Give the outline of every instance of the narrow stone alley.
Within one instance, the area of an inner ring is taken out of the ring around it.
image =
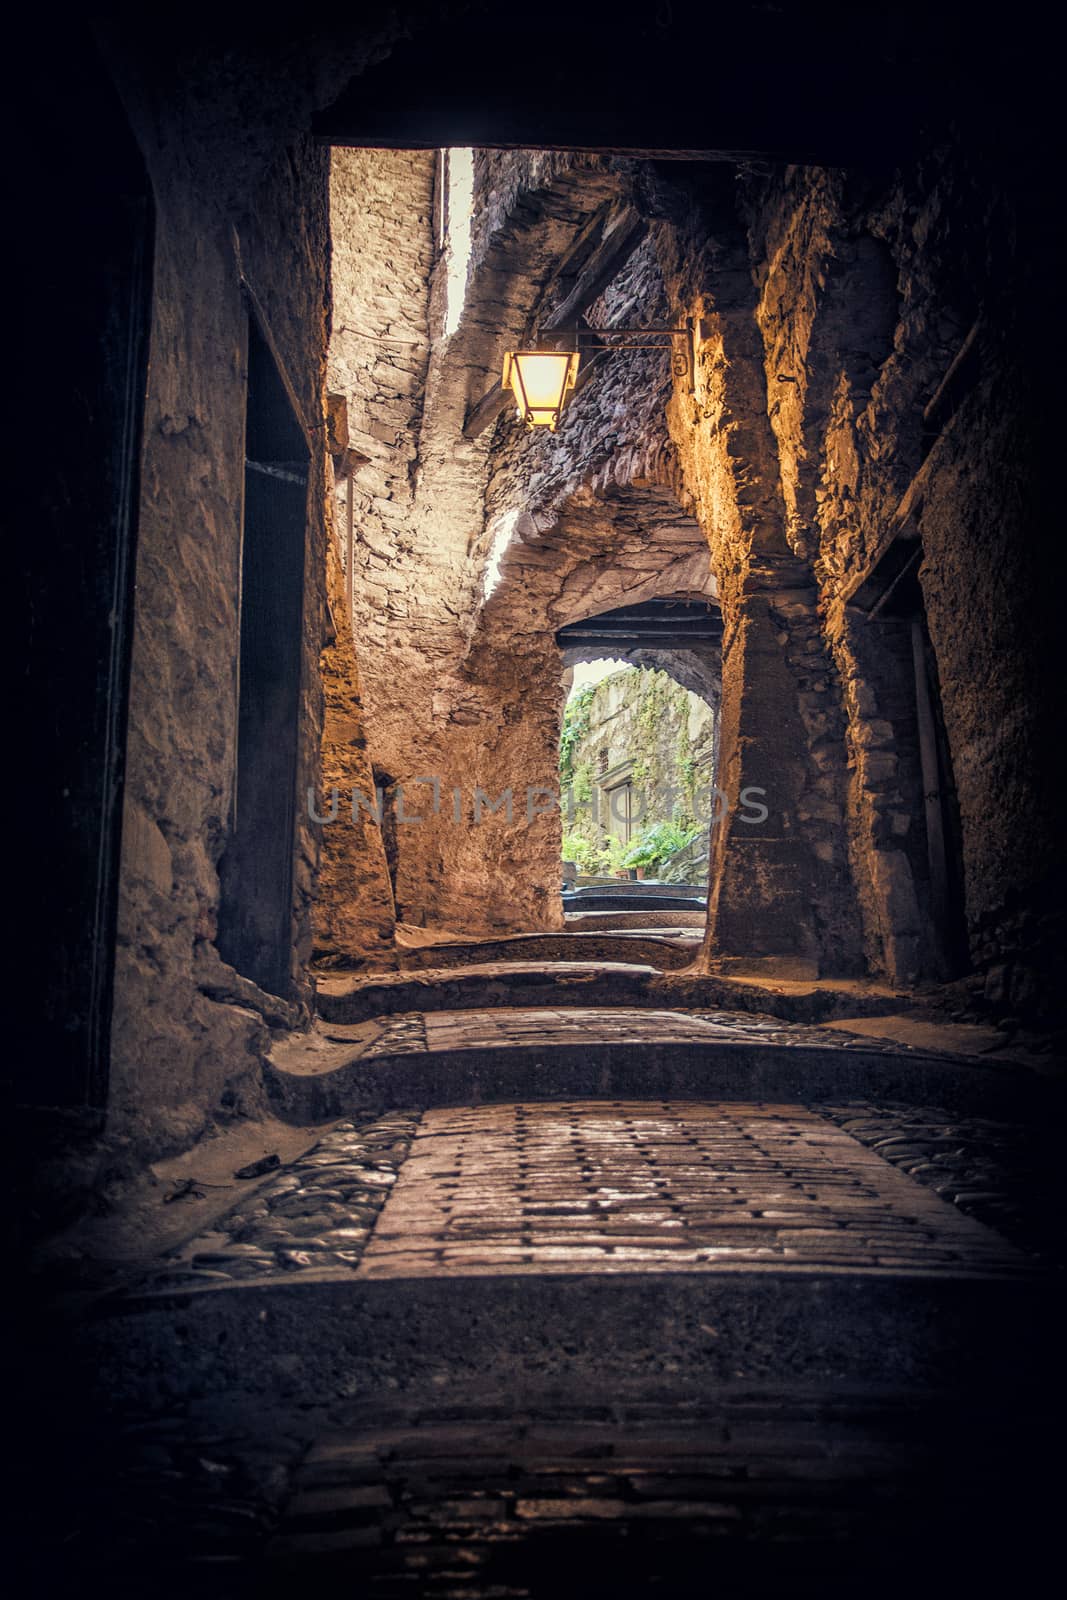
[[[1056,50],[1025,5],[989,28],[966,7],[652,3],[633,14],[590,0],[536,18],[481,0],[401,0],[305,15],[118,7],[68,19],[43,11],[11,55],[20,281],[12,328],[31,443],[15,454],[18,677],[32,811],[12,925],[41,988],[13,1057],[10,1156],[12,1593],[168,1600],[417,1600],[976,1600],[1045,1594],[1059,1565],[1062,1343],[1066,840],[1062,817],[1062,242]]]

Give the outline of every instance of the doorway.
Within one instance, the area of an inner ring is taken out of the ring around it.
[[[299,739],[309,453],[307,441],[274,356],[254,315],[248,323],[248,369],[244,503],[241,564],[236,777],[229,842],[220,865],[221,895],[217,944],[223,959],[270,994],[285,996],[292,985],[293,895],[296,787]]]

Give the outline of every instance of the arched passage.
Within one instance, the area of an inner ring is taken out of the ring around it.
[[[696,886],[706,902],[712,829],[716,818],[715,773],[721,680],[721,618],[716,607],[703,600],[656,599],[566,624],[556,635],[569,691],[561,736],[560,770],[564,868],[579,888],[600,873]]]

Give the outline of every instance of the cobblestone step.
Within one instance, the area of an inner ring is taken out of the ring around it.
[[[706,910],[665,911],[647,907],[637,910],[603,910],[591,905],[587,908],[575,907],[564,912],[567,931],[588,930],[592,932],[630,930],[636,933],[645,930],[656,933],[661,937],[681,934],[698,949],[702,945],[706,919]]]
[[[524,1099],[669,1098],[792,1101],[844,1100],[866,1096],[993,1112],[1028,1096],[1037,1104],[1057,1098],[1055,1085],[977,1059],[921,1050],[836,1029],[820,1029],[748,1013],[695,1012],[647,1007],[543,1006],[397,1014],[372,1027],[328,1025],[279,1047],[267,1067],[267,1087],[280,1116],[299,1123],[415,1105],[424,1107]]]
[[[460,1162],[443,1182],[449,1193],[433,1202],[456,1226],[456,1242],[470,1246],[472,1232],[485,1233],[481,1196],[493,1195],[490,1226],[515,1226],[536,1255],[535,1234],[548,1228],[602,1232],[598,1242],[607,1265],[623,1266],[638,1242],[649,1264],[674,1268],[715,1241],[699,1234],[716,1220],[737,1237],[715,1260],[787,1263],[796,1252],[795,1226],[805,1231],[801,1257],[815,1261],[814,1244],[821,1239],[829,1264],[840,1268],[842,1248],[856,1245],[855,1225],[863,1220],[862,1206],[843,1211],[841,1238],[827,1227],[827,1215],[857,1169],[853,1139],[875,1150],[879,1178],[892,1176],[885,1164],[902,1170],[921,1187],[906,1186],[906,1209],[914,1224],[916,1205],[937,1197],[1016,1239],[1027,1256],[1067,1257],[1057,1190],[1058,1153],[1050,1136],[1040,1127],[955,1116],[941,1108],[859,1104],[821,1108],[819,1118],[844,1129],[849,1138],[831,1146],[832,1187],[826,1196],[790,1177],[786,1202],[760,1205],[756,1187],[769,1179],[773,1147],[794,1137],[781,1132],[795,1115],[799,1130],[815,1127],[810,1108],[751,1108],[750,1149],[740,1164],[730,1123],[750,1114],[739,1108],[641,1104],[622,1107],[593,1103],[581,1111],[549,1104],[446,1114],[410,1111],[340,1124],[164,1257],[140,1281],[159,1290],[312,1271],[356,1272],[417,1135],[414,1172],[434,1130],[443,1126],[460,1139]],[[566,1166],[557,1153],[547,1164],[542,1144],[565,1114],[573,1126],[562,1152],[582,1153],[582,1163]],[[487,1118],[474,1150],[466,1150],[462,1130],[468,1115]],[[501,1166],[500,1133],[514,1121],[514,1147]],[[529,1253],[504,1236],[495,1245],[522,1257]],[[477,1169],[484,1150],[493,1154],[485,1173]],[[540,1178],[557,1187],[546,1195],[535,1186]],[[387,1218],[376,1236],[384,1239],[393,1226]],[[538,1130],[527,1151],[525,1128]],[[499,1194],[502,1172],[512,1187]],[[415,1229],[413,1246],[426,1248]]]
[[[403,1011],[492,1009],[546,1001],[560,1005],[617,1005],[733,1011],[812,1025],[832,1019],[884,1014],[888,1007],[906,1011],[909,1001],[888,991],[792,984],[787,989],[715,975],[662,971],[655,959],[644,958],[639,948],[623,946],[614,959],[566,959],[472,961],[465,965],[427,963],[417,971],[362,974],[323,972],[316,977],[318,1015],[326,1022],[355,1022]]]
[[[416,973],[400,973],[369,977],[321,976],[316,981],[318,1015],[326,1022],[349,1023],[399,1012],[456,1009],[488,1009],[543,998],[609,1005],[624,1001],[638,1004],[656,991],[650,981],[658,976],[657,968],[647,963],[618,961],[602,962],[573,960],[564,962],[484,963],[462,968],[432,968]]]
[[[495,939],[438,938],[425,945],[410,944],[403,949],[402,964],[410,970],[426,966],[460,966],[490,962],[567,961],[577,959],[603,961],[646,961],[661,970],[680,969],[690,965],[701,940],[701,929],[684,928],[679,932],[678,913],[670,915],[668,927],[657,925],[656,913],[643,914],[641,927],[616,928],[614,918],[610,929],[603,923],[552,933],[507,934]]]
[[[247,1210],[175,1254],[136,1291],[101,1305],[94,1365],[113,1372],[118,1392],[134,1383],[156,1402],[161,1382],[179,1393],[276,1386],[329,1395],[394,1382],[426,1386],[496,1371],[501,1381],[573,1384],[590,1367],[624,1386],[669,1371],[708,1381],[789,1374],[885,1382],[922,1376],[939,1381],[994,1339],[1005,1319],[1036,1325],[1045,1284],[1035,1261],[816,1111],[799,1105],[603,1102],[550,1104],[531,1102],[390,1115],[373,1124],[338,1128],[257,1194]],[[962,1324],[981,1318],[980,1342]]]
[[[929,1261],[926,1268],[813,1265],[654,1269],[645,1261],[625,1270],[503,1270],[473,1272],[453,1260],[443,1272],[311,1271],[111,1297],[79,1334],[77,1366],[87,1384],[142,1414],[209,1401],[300,1408],[393,1391],[435,1394],[482,1382],[501,1395],[581,1395],[592,1384],[635,1398],[661,1382],[704,1393],[732,1381],[1006,1386],[1022,1373],[1043,1370],[1057,1328],[1055,1288],[1035,1273],[988,1271]]]
[[[808,1595],[981,1592],[1003,1558],[1033,1547],[1033,1470],[1057,1437],[1052,1402],[1059,1351],[1056,1284],[1040,1263],[901,1168],[916,1156],[950,1155],[952,1163],[1028,1159],[1021,1132],[933,1108],[640,1100],[409,1109],[337,1126],[133,1291],[101,1299],[72,1347],[38,1356],[61,1380],[39,1401],[38,1434],[55,1436],[49,1414],[87,1405],[80,1476],[69,1452],[44,1510],[32,1496],[27,1514],[62,1530],[54,1541],[38,1534],[29,1593],[80,1591],[247,1600],[292,1594],[450,1597]],[[981,1570],[960,1566],[967,1540],[982,1551]],[[697,1017],[670,1018],[683,1037]]]

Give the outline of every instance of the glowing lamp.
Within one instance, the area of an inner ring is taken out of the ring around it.
[[[501,386],[513,390],[520,418],[530,427],[546,426],[555,432],[568,391],[575,386],[580,355],[575,351],[520,350],[505,353]]]

